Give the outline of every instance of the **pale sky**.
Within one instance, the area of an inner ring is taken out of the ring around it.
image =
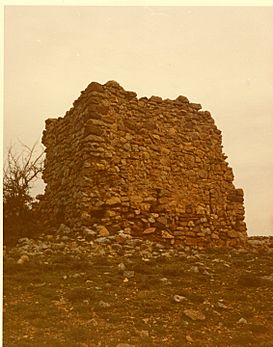
[[[6,6],[5,10],[4,89],[4,148],[19,140],[30,146],[36,141],[40,140],[46,118],[62,116],[71,108],[73,102],[92,80],[105,84],[109,80],[117,80],[125,89],[137,92],[138,97],[156,95],[174,100],[178,95],[186,95],[191,102],[201,103],[204,110],[210,111],[218,128],[222,131],[224,150],[235,175],[236,188],[243,188],[245,193],[246,221],[249,235],[273,235],[273,11],[272,7],[108,7],[39,6],[35,7]]]

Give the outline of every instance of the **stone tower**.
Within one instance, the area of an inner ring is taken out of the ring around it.
[[[116,81],[110,81],[103,85],[93,81],[74,103],[72,108],[62,117],[46,120],[46,129],[43,134],[42,141],[46,148],[45,167],[43,177],[46,184],[45,193],[40,204],[42,213],[47,226],[57,226],[63,223],[79,231],[86,227],[93,229],[104,226],[112,235],[123,229],[132,234],[148,238],[169,240],[173,244],[177,243],[202,246],[234,246],[244,244],[247,238],[246,225],[244,221],[243,190],[234,188],[232,169],[229,167],[222,149],[221,131],[217,129],[209,112],[201,110],[201,104],[190,103],[186,97],[180,96],[175,100],[163,100],[159,97],[143,98],[138,99],[135,92],[125,91]]]

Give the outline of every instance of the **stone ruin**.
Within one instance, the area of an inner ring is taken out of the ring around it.
[[[117,235],[121,230],[134,236],[158,240],[164,240],[174,245],[179,244],[193,246],[240,246],[245,244],[247,239],[246,225],[244,221],[243,190],[235,188],[233,182],[234,176],[223,152],[221,132],[215,125],[210,113],[202,110],[200,104],[192,103],[183,95],[174,100],[166,99],[157,96],[137,98],[136,92],[124,90],[116,81],[110,81],[103,85],[93,82],[84,90],[64,117],[47,119],[42,141],[45,147],[46,155],[43,177],[46,184],[45,192],[40,201],[40,210],[45,226],[49,228],[63,223],[76,231],[94,230]]]

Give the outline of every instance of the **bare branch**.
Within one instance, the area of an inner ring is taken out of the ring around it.
[[[8,151],[3,171],[3,180],[4,196],[4,200],[8,199],[11,196],[27,196],[32,184],[38,177],[42,173],[43,167],[43,159],[44,151],[43,151],[36,155],[36,143],[31,148],[27,146],[22,144],[25,150],[18,154],[15,153],[12,147],[9,148]]]

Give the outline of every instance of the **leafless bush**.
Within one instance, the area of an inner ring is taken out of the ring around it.
[[[3,195],[4,217],[4,242],[7,243],[15,241],[20,237],[25,236],[30,236],[29,233],[31,233],[34,226],[34,211],[33,206],[34,200],[30,193],[30,191],[34,183],[41,175],[43,168],[43,151],[37,151],[36,144],[34,144],[31,148],[23,144],[23,150],[18,155],[11,146],[7,153],[7,154],[4,166],[3,179]]]

